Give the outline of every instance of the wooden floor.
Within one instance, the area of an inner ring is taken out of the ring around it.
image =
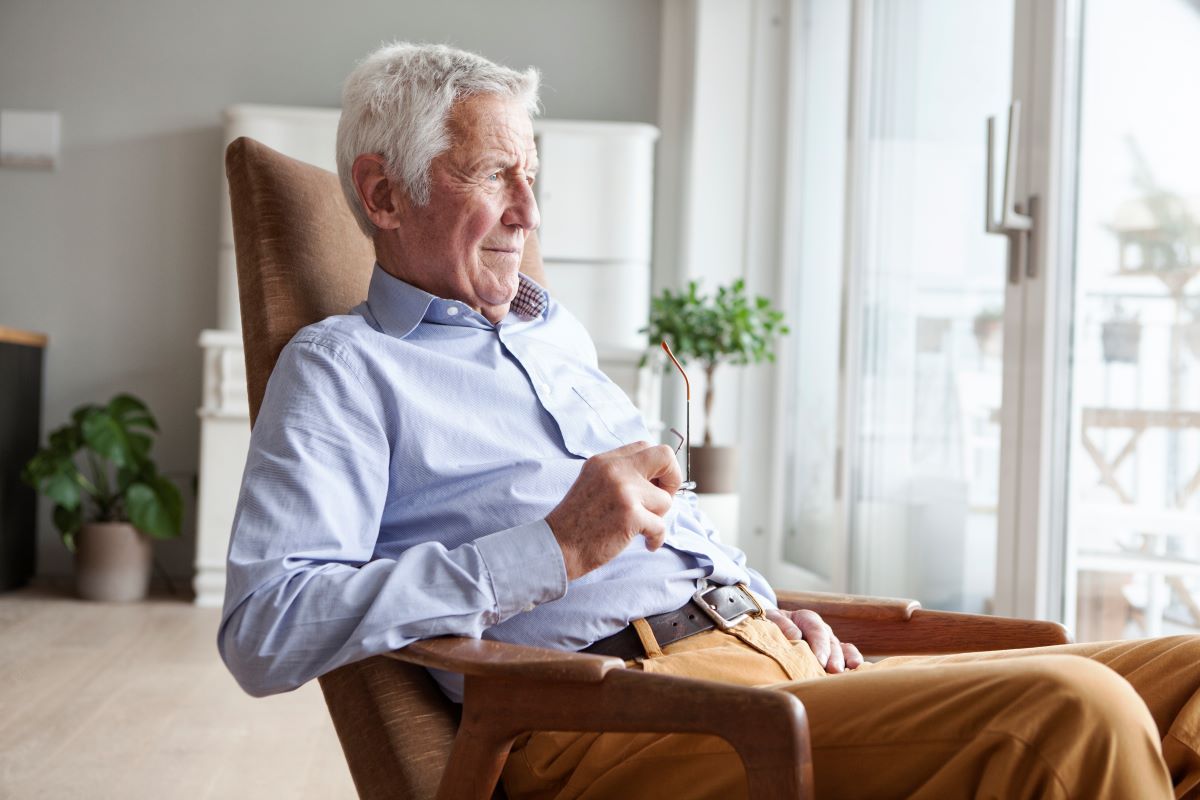
[[[196,608],[180,600],[156,600],[126,605],[87,603],[48,589],[27,589],[0,595],[0,798],[72,798],[354,798],[353,786],[316,682],[286,695],[254,700],[239,689],[219,659],[214,641],[220,611]]]

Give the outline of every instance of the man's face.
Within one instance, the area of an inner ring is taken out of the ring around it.
[[[397,230],[399,263],[394,265],[401,278],[440,297],[459,300],[475,308],[494,323],[502,319],[517,291],[519,270],[526,236],[541,223],[532,188],[537,158],[530,118],[518,102],[494,95],[476,95],[456,102],[447,125],[452,145],[430,164],[430,202],[419,207],[406,202],[402,224]]]

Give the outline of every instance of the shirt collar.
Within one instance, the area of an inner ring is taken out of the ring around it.
[[[510,306],[510,313],[514,312],[521,318],[527,321],[544,315],[549,303],[549,293],[535,281],[523,273],[519,273],[519,283],[517,293]]]
[[[369,285],[367,303],[370,312],[384,332],[401,339],[407,337],[422,321],[483,327],[493,327],[487,320],[464,303],[440,298],[391,275],[376,262]],[[524,274],[520,273],[517,293],[510,306],[510,312],[525,322],[544,315],[549,303],[548,291]]]

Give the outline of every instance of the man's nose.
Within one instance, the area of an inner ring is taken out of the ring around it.
[[[525,181],[515,182],[502,222],[506,225],[519,227],[528,232],[535,230],[540,226],[540,213],[531,185]]]

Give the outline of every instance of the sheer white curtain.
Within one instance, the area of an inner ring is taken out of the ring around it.
[[[1012,1],[963,4],[954,0],[915,0],[911,2],[810,0],[795,48],[803,55],[800,136],[801,178],[788,186],[796,219],[788,303],[797,333],[785,361],[790,398],[785,405],[787,512],[783,557],[836,589],[916,597],[930,607],[985,610],[994,584],[1001,358],[993,331],[1004,311],[1004,240],[983,234],[984,120],[1008,107],[1012,66]]]

